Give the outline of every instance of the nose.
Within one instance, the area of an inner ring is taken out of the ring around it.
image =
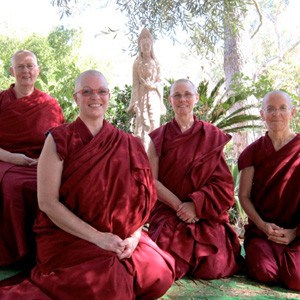
[[[99,90],[93,90],[91,96],[93,98],[99,98],[100,96],[100,95],[98,91]]]
[[[280,114],[280,109],[273,109],[275,110],[271,113],[274,115]]]

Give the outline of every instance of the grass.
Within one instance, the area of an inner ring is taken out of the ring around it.
[[[300,292],[288,290],[278,286],[271,287],[254,282],[250,280],[244,275],[236,275],[230,278],[213,280],[194,280],[186,278],[176,281],[163,297],[159,300],[179,299],[183,300],[202,299],[220,299],[224,300],[235,299],[300,299]],[[21,270],[20,268],[0,267],[0,280],[3,280],[19,273]]]
[[[248,279],[243,275],[237,275],[230,278],[214,280],[197,280],[183,279],[176,281],[164,296],[160,298],[161,300],[174,299],[220,299],[224,300],[231,299],[300,299],[300,292],[288,290],[281,287],[271,287],[254,282]]]

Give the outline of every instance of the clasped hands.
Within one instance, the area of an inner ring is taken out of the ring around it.
[[[276,225],[277,224],[272,223],[264,222],[264,225],[260,228],[268,237],[268,239],[276,243],[281,244],[287,245],[291,242],[296,238],[296,228],[290,229],[285,229]]]
[[[135,233],[131,236],[123,240],[117,235],[110,233],[102,233],[101,241],[99,245],[98,246],[106,250],[110,251],[115,252],[120,260],[131,257],[133,253],[139,242],[140,236],[141,235]]]
[[[200,220],[196,217],[196,213],[195,206],[193,202],[182,202],[178,207],[176,213],[179,218],[183,221],[187,223],[195,223]]]

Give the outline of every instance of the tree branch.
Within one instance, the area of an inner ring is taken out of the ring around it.
[[[259,22],[260,20],[259,24],[257,28],[250,38],[251,39],[256,35],[262,25],[263,22],[262,21],[263,19],[262,14],[260,10],[259,6],[256,0],[252,0],[253,3],[259,16]]]

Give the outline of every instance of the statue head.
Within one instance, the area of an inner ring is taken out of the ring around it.
[[[138,38],[138,43],[139,53],[142,58],[143,56],[143,55],[146,51],[150,53],[150,56],[154,59],[155,57],[153,49],[153,37],[149,30],[147,28],[143,28]]]

